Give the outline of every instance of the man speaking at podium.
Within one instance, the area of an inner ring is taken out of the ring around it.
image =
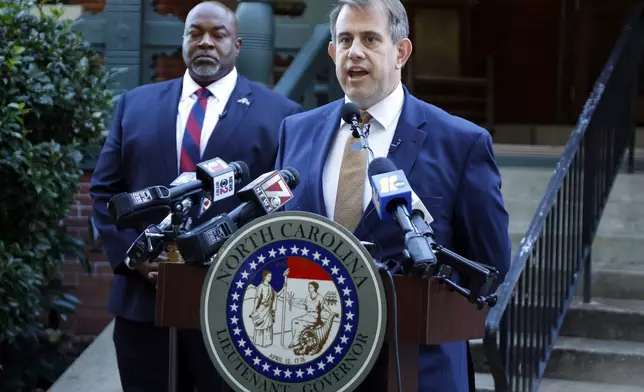
[[[144,85],[122,94],[116,106],[114,119],[91,180],[90,193],[93,199],[97,227],[103,239],[107,255],[115,274],[107,308],[116,315],[114,340],[122,386],[125,392],[162,392],[168,390],[168,329],[154,327],[156,292],[154,282],[147,279],[158,268],[157,263],[142,263],[134,270],[125,265],[125,252],[139,234],[132,230],[117,232],[109,217],[106,205],[110,197],[121,192],[131,192],[155,185],[169,185],[181,172],[195,172],[195,163],[217,157],[227,162],[239,160],[247,163],[252,178],[273,169],[279,125],[285,116],[302,111],[301,106],[238,74],[234,65],[242,43],[238,37],[236,14],[218,2],[203,2],[193,8],[186,18],[182,50],[187,69],[183,77],[164,82]],[[211,392],[219,387],[220,379],[206,351],[199,331],[178,331],[178,392],[190,391]],[[212,205],[194,224],[212,217],[217,213],[228,212],[240,203],[233,197]]]
[[[387,157],[401,170],[434,219],[431,225],[436,236],[436,242],[468,258],[497,268],[502,279],[508,270],[511,252],[508,231],[508,216],[502,199],[500,174],[494,158],[491,137],[486,130],[411,96],[401,82],[401,70],[411,55],[413,43],[408,39],[409,25],[405,9],[399,0],[340,0],[330,15],[331,41],[327,50],[335,63],[337,77],[346,97],[316,109],[286,118],[282,123],[276,168],[293,167],[301,173],[303,182],[294,192],[295,197],[285,209],[309,211],[333,219],[353,232],[358,239],[375,243],[379,259],[385,260],[399,257],[403,249],[401,232],[394,222],[380,222],[371,200],[371,189],[367,177],[366,151],[353,151],[349,145],[359,140],[353,138],[349,125],[341,121],[340,110],[344,102],[353,102],[361,111],[361,119],[370,125],[369,144],[376,157]],[[420,347],[418,390],[425,392],[466,392],[475,386],[469,380],[466,341],[440,345]]]

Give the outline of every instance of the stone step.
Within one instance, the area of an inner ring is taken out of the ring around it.
[[[545,124],[523,123],[495,123],[493,128],[494,130],[494,147],[497,157],[501,156],[505,153],[504,149],[517,151],[517,146],[523,149],[521,156],[532,155],[535,153],[529,150],[549,148],[554,149],[561,148],[568,143],[571,133],[575,130],[575,125],[571,124]],[[644,127],[636,127],[635,147],[644,147]],[[557,151],[552,154],[556,157],[561,157],[562,151]]]
[[[644,300],[630,300],[595,297],[590,303],[585,303],[580,299],[574,299],[569,308],[560,334],[564,336],[608,340],[618,340],[644,342]]]
[[[639,263],[639,270],[619,269],[617,265],[607,268],[601,268],[593,263],[593,270],[591,276],[591,291],[593,298],[636,300],[644,300],[644,263]],[[578,284],[575,291],[576,296],[581,296],[583,292],[583,284]]]
[[[527,200],[534,201],[534,206],[544,194],[554,170],[533,168],[513,167],[500,167],[502,182],[502,193],[505,200]]]
[[[577,337],[559,336],[556,342],[545,371],[544,378],[555,378],[576,381],[597,382],[633,386],[644,386],[644,343],[640,342],[612,340],[600,340]],[[470,341],[476,372],[489,373],[488,365],[483,349],[482,340]]]
[[[500,167],[502,182],[502,194],[506,203],[514,201],[523,202],[536,206],[543,196],[553,175],[555,166],[554,165],[550,168],[506,167]],[[614,183],[609,197],[608,204],[626,202],[631,202],[644,203],[644,173],[637,172],[633,174],[619,174]]]
[[[576,381],[550,378],[546,378],[540,381],[538,392],[605,392],[609,391],[614,392],[644,392],[644,387],[617,385],[604,383]],[[476,392],[494,392],[494,383],[491,375],[483,373],[476,373],[475,378]]]
[[[608,235],[612,234],[627,235],[631,233],[640,233],[644,232],[644,202],[632,202],[622,201],[620,202],[609,202],[604,209],[598,229],[598,235]],[[536,213],[537,203],[531,200],[519,200],[513,199],[505,202],[505,204],[511,220],[512,230],[519,231],[525,231]]]
[[[580,381],[601,382],[633,386],[644,386],[644,343],[640,342],[612,340],[612,341],[574,337],[560,336],[557,341],[551,357],[546,368],[546,377],[552,377]]]
[[[631,269],[636,271],[644,269],[644,235],[639,233],[623,234],[612,234],[598,233],[594,240],[592,250],[593,266],[597,268]],[[510,236],[512,244],[512,254],[515,253],[521,241],[525,234],[525,230],[518,231],[511,223]]]
[[[563,154],[565,149],[565,145],[556,145],[558,146],[548,145],[522,144],[517,144],[495,143],[494,147],[495,155],[512,156],[520,157],[525,156],[539,156],[555,158],[560,158]],[[634,153],[634,157],[638,159],[644,159],[644,148],[640,148],[636,147]],[[625,160],[627,157],[629,152],[627,149],[624,155]],[[644,128],[640,128],[638,132],[644,132]]]
[[[548,169],[557,166],[563,152],[563,146],[553,150],[552,146],[537,146],[521,144],[506,144],[507,148],[498,148],[502,145],[495,143],[495,155],[497,164],[501,167],[524,167]],[[635,151],[634,167],[636,171],[640,171],[644,170],[644,149],[638,147]],[[627,173],[628,165],[628,149],[624,155],[620,169],[621,172]],[[494,138],[495,140],[502,136],[496,132]],[[521,141],[514,136],[511,136],[516,141]],[[506,142],[512,140],[506,138]]]

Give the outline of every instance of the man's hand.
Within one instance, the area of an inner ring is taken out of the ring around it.
[[[167,262],[168,260],[168,256],[166,251],[163,251],[158,257],[152,260],[151,259],[151,264],[154,263],[156,267],[156,269],[152,271],[149,271],[147,277],[152,283],[156,285],[157,284],[158,272],[158,263],[161,262]]]
[[[168,260],[168,256],[167,251],[163,251],[154,259],[151,261],[160,262],[167,262]]]
[[[146,279],[156,286],[156,282],[158,274],[158,263],[155,258],[155,261],[145,262],[140,263],[136,264],[134,268]]]

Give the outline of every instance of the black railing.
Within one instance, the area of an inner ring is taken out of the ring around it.
[[[637,95],[637,78],[644,42],[644,16],[640,8],[625,27],[611,54],[586,103],[527,231],[517,250],[505,280],[498,290],[499,302],[488,312],[484,342],[487,364],[494,379],[496,391],[536,391],[557,338],[580,275],[584,271],[584,301],[589,302],[591,294],[591,247],[613,184],[629,148],[628,167],[633,172],[633,156],[635,133],[635,107]]]

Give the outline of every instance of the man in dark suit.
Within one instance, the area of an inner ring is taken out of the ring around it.
[[[156,291],[153,277],[158,268],[157,262],[143,263],[130,268],[124,253],[140,233],[133,230],[117,232],[108,215],[107,202],[115,194],[134,191],[156,185],[169,185],[180,173],[195,170],[195,164],[218,156],[227,162],[242,160],[248,165],[252,179],[274,168],[279,125],[286,116],[302,111],[301,106],[238,74],[234,65],[242,43],[237,34],[237,18],[231,10],[216,1],[197,4],[187,16],[182,49],[187,70],[183,77],[160,83],[143,85],[122,94],[116,106],[113,122],[92,177],[90,190],[98,229],[104,240],[105,250],[115,274],[107,308],[115,315],[114,341],[123,390],[161,392],[168,389],[168,329],[153,326]],[[206,351],[199,331],[179,331],[179,391],[215,391],[221,381]],[[214,204],[194,222],[193,226],[219,213],[230,211],[240,203],[233,197]]]
[[[510,258],[509,219],[502,200],[500,174],[494,159],[491,137],[486,130],[411,96],[401,82],[401,71],[412,52],[407,14],[400,0],[341,0],[329,17],[332,39],[328,51],[336,66],[336,75],[346,97],[315,109],[286,118],[282,124],[276,168],[295,167],[303,178],[286,209],[310,211],[337,221],[353,232],[358,239],[377,243],[378,259],[385,260],[400,258],[404,243],[400,230],[393,221],[380,221],[373,205],[367,176],[366,151],[352,151],[350,145],[355,142],[348,125],[341,120],[340,109],[344,102],[351,101],[360,108],[362,120],[370,125],[369,143],[376,157],[388,157],[400,169],[404,171],[411,186],[434,218],[432,225],[438,243],[470,259],[495,266],[503,277],[508,270]],[[467,392],[469,387],[466,342],[457,342],[440,345],[420,347],[419,392]]]

